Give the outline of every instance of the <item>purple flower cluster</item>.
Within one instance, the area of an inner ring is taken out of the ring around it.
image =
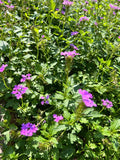
[[[83,18],[82,16],[79,20],[80,22],[83,21],[89,21],[89,17],[88,19],[85,15]]]
[[[23,75],[22,76],[22,80],[21,78],[20,82],[25,82],[26,80],[30,80],[32,78],[30,76],[32,75],[28,73],[29,74]]]
[[[120,10],[120,7],[116,6],[112,4],[109,5],[111,9],[116,10]]]
[[[87,9],[83,9],[83,11],[87,12],[88,10]]]
[[[83,95],[82,96],[82,99],[84,103],[87,107],[94,107],[92,106],[96,107],[97,107],[97,106],[92,99],[93,98],[92,94],[85,90],[80,89],[78,90],[79,94]]]
[[[0,0],[0,4],[2,4],[4,3]]]
[[[78,53],[76,53],[76,50],[72,50],[74,51],[70,51],[66,52],[68,51],[63,52],[62,51],[60,55],[65,55],[63,56],[67,57],[69,56],[73,58],[75,55],[81,55]]]
[[[76,35],[80,32],[75,31],[73,32],[71,32],[71,36]]]
[[[60,122],[58,121],[63,120],[63,116],[62,115],[58,116],[56,115],[58,114],[53,114],[53,117],[55,122]]]
[[[70,44],[70,45],[73,49],[78,50],[78,49],[74,44]]]
[[[111,108],[113,106],[112,102],[107,99],[106,100],[102,99],[101,101],[104,103],[101,103],[105,106],[107,107],[105,108]]]
[[[97,27],[98,23],[97,22],[94,23]]]
[[[67,6],[71,6],[73,3],[73,2],[66,0],[64,0],[62,4]]]
[[[0,72],[3,72],[8,65],[6,64],[2,64],[2,66],[0,68]]]
[[[42,96],[43,97],[39,97],[44,101],[41,101],[41,104],[44,105],[44,103],[49,104],[48,98],[49,100],[49,95],[47,95],[46,98]]]
[[[15,85],[12,92],[10,93],[15,94],[16,98],[18,99],[22,98],[22,95],[27,92],[25,91],[29,88],[27,87],[26,87],[20,84],[21,85]]]
[[[12,5],[5,5],[7,8],[12,9],[15,7]]]
[[[33,124],[29,122],[25,124],[23,122],[21,129],[21,135],[30,136],[34,135],[33,134],[34,132],[35,134],[38,129],[35,124]]]

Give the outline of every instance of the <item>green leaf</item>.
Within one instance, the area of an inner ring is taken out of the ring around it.
[[[67,127],[64,125],[60,125],[52,129],[51,127],[52,131],[51,129],[52,132],[52,135],[55,135],[57,132],[65,130]]]
[[[67,137],[71,140],[70,141],[72,145],[76,140],[77,142],[77,136],[75,134],[71,133],[67,135],[69,136]]]
[[[68,111],[69,110],[64,110],[64,112],[63,117],[68,120],[69,120],[71,115]]]
[[[51,10],[54,11],[56,5],[54,1],[55,0],[50,0],[50,2]]]
[[[71,146],[67,146],[63,148],[63,150],[60,155],[60,158],[65,159],[63,160],[67,159],[67,160],[71,158],[75,151],[75,149]]]
[[[8,48],[8,43],[5,41],[1,41],[0,39],[0,49],[4,51]]]
[[[3,133],[2,134],[6,136],[5,144],[7,144],[9,142],[10,138],[10,131],[10,130]]]
[[[89,116],[93,118],[105,116],[102,114],[101,115],[98,111],[94,111],[92,112],[87,116]]]
[[[116,119],[111,122],[111,126],[110,127],[111,131],[113,131],[119,128],[120,128],[120,119]]]

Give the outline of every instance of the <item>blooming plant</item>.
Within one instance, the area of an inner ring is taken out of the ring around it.
[[[12,92],[11,93],[15,95],[17,99],[19,99],[23,97],[21,96],[27,92],[25,91],[29,88],[24,86],[20,84],[19,85],[15,85]]]
[[[21,0],[0,0],[0,33],[1,37],[0,42],[0,129],[0,150],[3,150],[0,154],[0,160],[91,160],[102,160],[107,159],[120,160],[120,111],[119,107],[120,101],[120,70],[119,66],[120,60],[120,28],[119,21],[120,1],[84,0],[29,0],[25,1]]]
[[[31,79],[30,75],[31,77],[31,74],[25,74],[27,75],[22,75],[22,80],[21,78],[20,82],[25,82],[26,80],[30,80]]]
[[[58,116],[55,114],[53,114],[53,117],[55,122],[60,122],[58,121],[63,120],[63,116],[62,115]]]
[[[3,72],[8,65],[6,64],[2,64],[2,66],[0,68],[0,72]]]
[[[23,122],[21,129],[21,135],[28,136],[32,136],[34,132],[35,134],[38,129],[35,124],[29,123],[24,124]]]

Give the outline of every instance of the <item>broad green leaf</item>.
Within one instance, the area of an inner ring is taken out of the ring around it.
[[[117,130],[119,128],[120,130],[120,119],[116,119],[111,122],[111,126],[110,127],[111,131]]]

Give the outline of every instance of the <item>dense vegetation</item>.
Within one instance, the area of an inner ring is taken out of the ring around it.
[[[120,156],[120,65],[120,0],[75,0],[71,1],[65,0],[13,0],[9,1],[5,0],[0,0],[0,33],[1,37],[0,42],[0,110],[1,118],[0,127],[1,133],[0,142],[2,146],[2,154],[0,155],[2,160],[104,160],[118,160]]]

